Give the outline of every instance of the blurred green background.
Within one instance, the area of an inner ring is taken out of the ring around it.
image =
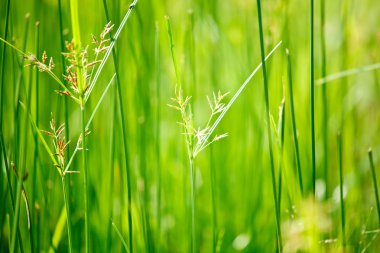
[[[120,252],[125,250],[111,223],[112,219],[128,244],[127,192],[126,176],[131,180],[134,252],[190,252],[190,176],[184,137],[177,122],[181,120],[178,112],[167,106],[174,95],[176,80],[171,56],[165,16],[169,16],[185,95],[190,96],[196,125],[204,126],[210,112],[206,97],[214,91],[229,92],[228,101],[261,60],[256,0],[221,1],[215,0],[148,1],[140,0],[133,11],[116,45],[127,135],[128,157],[124,155],[116,85],[112,85],[91,124],[88,144],[90,252]],[[282,44],[268,61],[270,109],[274,122],[278,124],[279,107],[285,95],[285,127],[283,156],[280,151],[280,139],[273,133],[276,173],[282,168],[282,187],[281,218],[284,252],[343,252],[339,199],[339,163],[337,133],[342,133],[347,252],[375,252],[380,246],[377,236],[379,225],[367,149],[373,147],[375,169],[379,168],[380,144],[380,71],[361,72],[326,84],[327,101],[323,101],[322,85],[315,85],[317,195],[315,204],[312,200],[310,94],[310,2],[300,0],[262,0],[264,39],[267,53],[282,39]],[[217,252],[276,252],[276,226],[269,158],[263,83],[261,69],[228,112],[216,130],[218,134],[228,132],[229,136],[209,147],[196,158],[196,244],[198,252],[212,252],[212,190],[215,194],[216,216]],[[0,59],[3,59],[2,96],[3,112],[1,124],[7,160],[13,161],[19,171],[23,165],[29,175],[24,184],[29,203],[33,236],[29,233],[25,202],[21,200],[19,228],[25,253],[31,251],[30,240],[34,242],[34,251],[48,251],[67,252],[68,247],[61,180],[40,142],[36,143],[30,122],[22,109],[16,113],[18,99],[29,106],[34,118],[39,103],[39,129],[48,130],[51,112],[59,123],[65,122],[65,98],[54,93],[58,86],[46,73],[39,73],[39,97],[36,101],[36,69],[24,67],[19,54],[7,47],[4,56],[1,42]],[[323,77],[321,33],[325,33],[327,75],[380,62],[380,4],[374,0],[340,0],[325,2],[325,27],[321,25],[321,1],[315,1],[315,78]],[[43,51],[54,58],[56,75],[62,76],[61,43],[58,6],[58,0],[11,0],[7,41],[22,49],[26,37],[25,51],[41,55]],[[82,174],[70,174],[69,185],[74,252],[84,251],[84,212]],[[78,2],[82,44],[91,44],[91,34],[99,34],[107,22],[102,1],[84,0]],[[7,217],[13,213],[2,153],[0,181],[0,252],[8,251],[10,232]],[[291,54],[295,107],[304,190],[303,197],[299,190],[290,113],[286,53],[287,47]],[[81,130],[79,106],[68,100],[69,153],[73,151]],[[111,56],[87,105],[87,119],[115,71]],[[116,29],[129,6],[130,1],[107,1],[111,20]],[[64,40],[71,41],[72,37],[69,0],[61,0]],[[0,1],[0,37],[5,38],[7,0]],[[40,22],[40,51],[36,52],[36,21]],[[82,171],[81,155],[77,155],[71,169]],[[15,195],[16,175],[10,171],[11,184]],[[125,158],[129,160],[131,175],[126,175]],[[215,188],[211,189],[210,171],[215,175]],[[317,205],[317,215],[309,210]],[[327,107],[327,121],[322,112]]]

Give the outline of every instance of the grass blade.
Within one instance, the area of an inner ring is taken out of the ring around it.
[[[314,81],[314,0],[310,0],[310,63],[310,102],[311,124],[311,146],[312,168],[312,186],[313,196],[315,196],[316,190],[315,183],[316,185],[316,172],[315,149],[315,108]]]
[[[286,50],[287,58],[288,82],[289,88],[290,105],[293,136],[294,145],[296,157],[297,170],[298,174],[298,179],[299,187],[301,192],[301,196],[303,193],[303,189],[302,172],[300,158],[299,145],[298,140],[297,129],[295,113],[294,99],[293,90],[293,82],[292,77],[291,60],[289,51],[288,49]]]
[[[86,125],[86,131],[88,131],[91,123],[99,107],[110,87],[113,82],[113,81],[115,77],[115,73],[103,92],[101,97],[97,103]],[[69,169],[71,165],[76,154],[80,148],[79,143],[79,139],[75,149],[70,158],[69,161],[66,166],[64,171],[67,172]]]
[[[377,210],[379,224],[380,226],[380,203],[378,189],[377,183],[376,174],[375,168],[373,160],[373,154],[372,149],[371,147],[368,151],[368,153],[370,165],[371,172],[373,184],[375,196],[375,198]]]
[[[346,244],[345,227],[345,212],[344,201],[343,182],[343,151],[342,140],[342,136],[339,132],[337,136],[338,145],[339,165],[339,183],[340,199],[341,219],[342,239],[343,248],[345,248]]]
[[[316,85],[325,85],[330,82],[354,75],[360,74],[364,72],[368,72],[378,70],[376,69],[380,69],[380,63],[374,63],[376,64],[367,65],[355,68],[350,69],[340,72],[332,74],[316,80]]]
[[[134,0],[132,4],[130,5],[128,10],[123,19],[112,39],[107,51],[106,52],[97,70],[96,71],[95,75],[91,81],[91,83],[88,90],[87,95],[85,99],[87,100],[93,89],[104,66],[110,55],[120,34],[124,27],[132,11],[136,5],[138,1],[139,0]]]
[[[208,140],[213,132],[225,115],[229,109],[233,104],[253,77],[262,66],[261,62],[253,71],[248,77],[245,81],[236,92],[224,109],[220,114],[211,127],[209,132],[208,133],[202,140],[202,144],[194,150],[195,155],[199,153],[200,151],[204,149],[204,148],[208,142]],[[270,57],[278,48],[282,43],[282,41],[281,41],[276,44],[276,45],[268,54],[265,58],[266,62]]]
[[[275,207],[276,227],[277,231],[276,236],[277,234],[277,245],[280,252],[282,251],[282,241],[280,219],[280,212],[278,203],[275,174],[275,169],[273,153],[272,143],[270,116],[269,92],[268,85],[267,74],[265,60],[264,40],[262,23],[261,2],[260,0],[257,0],[258,16],[259,29],[260,39],[261,59],[263,75],[264,84],[265,106],[266,110],[267,130],[269,149],[270,160],[271,170],[271,175],[273,196]]]
[[[130,253],[129,249],[121,233],[113,221],[112,220],[112,225],[116,232],[119,238],[123,245],[126,252]]]

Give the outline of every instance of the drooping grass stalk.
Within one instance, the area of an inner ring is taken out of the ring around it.
[[[328,142],[328,111],[327,90],[327,86],[323,84],[322,91],[322,107],[323,113],[322,128],[323,136],[324,158],[324,179],[326,187],[325,198],[326,200],[329,196],[328,169],[328,161],[329,157]],[[326,58],[326,51],[325,28],[325,0],[321,0],[320,10],[321,34],[320,40],[321,46],[321,73],[323,78],[327,75]]]
[[[269,147],[270,161],[271,171],[272,187],[275,207],[277,235],[277,243],[280,253],[282,250],[281,227],[279,214],[280,214],[278,203],[275,174],[275,169],[273,153],[271,131],[270,114],[269,93],[267,76],[265,60],[265,54],[263,33],[262,22],[261,5],[261,1],[257,0],[258,15],[259,31],[260,39],[261,59],[263,75],[264,82],[265,102],[266,113],[267,127],[268,141]]]
[[[57,161],[54,153],[50,150],[49,146],[45,140],[29,112],[27,111],[27,107],[22,103],[20,102],[21,105],[26,112],[33,127],[33,129],[38,136],[50,158],[62,179],[62,185],[66,210],[66,212],[62,209],[62,213],[59,223],[64,222],[66,219],[67,224],[69,243],[69,251],[72,252],[71,233],[71,222],[70,209],[70,205],[68,197],[68,193],[65,180],[65,176],[71,173],[73,173],[76,171],[69,171],[72,162],[77,152],[80,148],[81,139],[80,137],[78,141],[75,149],[69,161],[65,167]],[[115,76],[114,74],[110,81],[104,90],[93,111],[90,117],[87,122],[86,127],[86,132],[87,131],[99,107],[110,87],[113,82]],[[62,228],[57,226],[54,236],[55,240],[53,240],[57,246],[61,236],[61,232]]]
[[[155,151],[156,155],[157,179],[157,210],[156,209],[157,217],[157,229],[156,240],[158,252],[160,250],[161,226],[161,168],[160,155],[161,151],[160,146],[160,128],[161,116],[160,111],[161,95],[160,91],[161,87],[160,64],[160,53],[159,32],[159,28],[158,23],[156,23],[155,42],[155,48],[156,80],[156,119],[155,130],[156,144]]]
[[[298,182],[301,193],[302,195],[303,193],[303,189],[302,172],[300,158],[298,139],[296,122],[295,111],[294,103],[293,86],[291,62],[290,54],[288,49],[286,49],[287,61],[288,81],[289,90],[290,106],[291,115],[292,127],[294,145],[295,151],[297,168],[298,176]]]
[[[342,137],[341,133],[338,133],[337,137],[338,145],[339,166],[339,178],[340,184],[339,182],[340,198],[341,220],[342,238],[342,243],[344,249],[346,245],[345,226],[345,214],[344,201],[343,182],[343,152]]]
[[[380,203],[378,189],[377,183],[376,174],[375,168],[373,160],[373,155],[372,148],[369,148],[368,153],[370,165],[371,172],[373,184],[375,197],[376,204],[377,210],[377,214],[379,223],[380,225]]]
[[[315,196],[316,190],[315,186],[316,182],[316,172],[315,149],[315,116],[314,87],[314,33],[314,0],[310,0],[310,95],[311,129],[311,146],[312,168],[312,186],[313,196]]]
[[[101,64],[98,69],[93,80],[97,79],[99,69],[100,69],[107,59],[112,49],[114,67],[116,75],[116,79],[118,99],[119,110],[120,112],[122,133],[123,145],[125,165],[126,172],[127,190],[128,214],[129,244],[129,252],[133,253],[133,235],[132,212],[131,172],[130,168],[129,155],[127,140],[127,120],[124,114],[124,109],[123,105],[124,101],[122,92],[121,87],[120,78],[118,69],[118,58],[115,50],[112,43],[114,43],[118,37],[128,18],[131,12],[137,3],[137,0],[135,0],[130,6],[128,11],[118,29],[113,37],[113,39],[106,53]],[[106,0],[103,0],[103,5],[107,21],[110,21]],[[91,90],[91,85],[93,88],[93,82],[92,82],[89,89]],[[110,33],[110,38],[112,38],[112,33]]]

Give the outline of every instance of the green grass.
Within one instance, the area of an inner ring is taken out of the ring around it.
[[[378,31],[380,6],[369,0],[354,1],[215,1],[110,1],[14,0],[0,2],[0,119],[0,252],[298,252],[376,252],[380,245],[379,229],[380,219],[378,187],[380,140],[380,85]],[[110,20],[115,27],[103,38],[106,46],[99,55],[94,50],[100,34]],[[61,52],[72,52],[68,47],[73,38],[76,51],[70,61]],[[57,128],[65,124],[52,138],[50,124],[53,113]],[[79,62],[87,45],[87,63],[95,64],[95,68]],[[80,77],[77,83],[67,77],[67,68]],[[59,139],[69,146],[56,147]],[[82,144],[78,139],[87,134]],[[42,63],[45,50],[48,58]]]

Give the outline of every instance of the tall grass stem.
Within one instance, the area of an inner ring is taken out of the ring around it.
[[[278,248],[281,253],[282,250],[281,226],[280,223],[280,212],[278,204],[277,191],[276,181],[275,176],[275,169],[273,153],[272,140],[271,131],[270,110],[269,95],[269,91],[266,68],[264,43],[262,23],[261,2],[260,0],[257,0],[258,18],[259,30],[261,58],[262,67],[264,83],[264,89],[265,101],[267,128],[268,140],[270,160],[272,185],[273,194],[275,209],[276,224],[277,234],[277,242]]]
[[[298,133],[296,121],[295,110],[294,102],[293,83],[292,74],[291,59],[289,50],[287,48],[286,52],[287,58],[288,83],[289,91],[290,105],[291,117],[294,146],[296,158],[296,162],[298,175],[298,182],[301,194],[303,194],[303,189],[302,170],[300,156],[298,137]]]

